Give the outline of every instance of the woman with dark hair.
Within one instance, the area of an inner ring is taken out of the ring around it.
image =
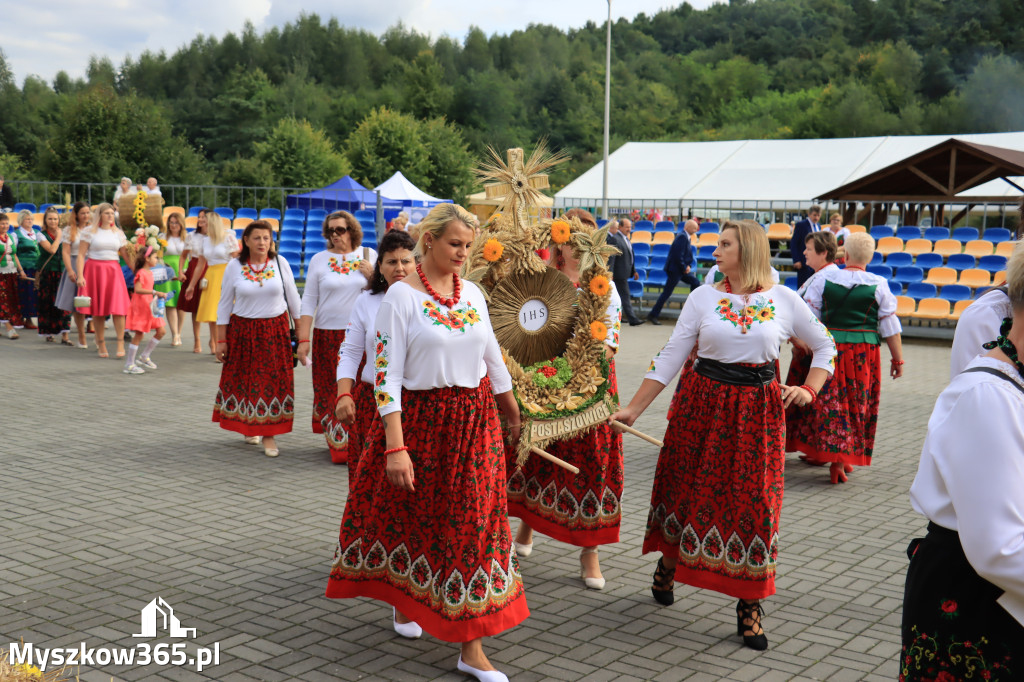
[[[124,336],[125,317],[131,307],[126,284],[119,263],[119,257],[130,263],[125,234],[114,224],[114,208],[105,202],[97,207],[95,224],[81,232],[81,247],[78,254],[78,269],[82,274],[79,279],[80,295],[90,297],[89,306],[78,308],[79,312],[92,317],[99,358],[108,358],[104,337],[106,318],[112,316],[118,358],[125,357]]]
[[[771,281],[768,239],[760,224],[725,222],[714,257],[725,279],[711,286],[702,286],[689,295],[671,338],[657,355],[633,400],[610,418],[631,425],[680,370],[698,340],[698,356],[692,370],[682,374],[682,389],[676,392],[656,471],[643,552],[662,552],[651,589],[655,600],[664,605],[673,604],[675,580],[736,597],[737,630],[747,647],[762,651],[769,645],[761,623],[761,600],[775,592],[775,573],[783,488],[785,407],[792,403],[810,404],[831,372],[836,351],[833,339],[796,293]],[[796,335],[813,349],[812,367],[803,386],[779,386],[774,368],[781,342]]]
[[[837,344],[838,357],[833,375],[823,386],[817,400],[811,407],[790,406],[786,415],[786,450],[803,452],[805,460],[813,464],[830,464],[831,483],[845,482],[853,466],[867,466],[871,464],[879,406],[881,379],[880,343],[883,338],[889,347],[891,358],[889,374],[893,379],[902,376],[901,324],[896,314],[897,302],[885,279],[864,270],[874,254],[874,240],[868,233],[853,233],[844,240],[848,266],[843,270],[833,265],[821,268],[806,282],[801,292],[811,310],[831,332]],[[808,235],[807,264],[812,266],[811,241],[823,234],[831,240],[830,253],[835,254],[834,239],[828,231]]]
[[[181,329],[184,319],[184,313],[179,313],[178,300],[180,293],[181,258],[186,248],[187,235],[184,225],[184,216],[179,212],[174,212],[167,216],[164,233],[159,236],[167,243],[163,249],[162,256],[163,264],[173,270],[173,277],[158,283],[154,286],[155,291],[167,294],[165,306],[167,323],[172,335],[171,346],[181,346]]]
[[[206,265],[202,258],[207,227],[207,209],[201,209],[198,214],[196,230],[186,236],[184,249],[178,263],[187,262],[188,264],[184,272],[179,278],[182,283],[188,283],[197,277],[201,280],[205,273]],[[188,289],[187,284],[184,289],[180,289],[177,304],[182,326],[184,322],[184,313],[191,313],[194,338],[194,344],[193,353],[201,354],[201,326],[197,314],[198,307],[204,292],[201,288]]]
[[[216,343],[218,360],[224,363],[212,418],[224,429],[241,433],[249,444],[259,444],[261,436],[266,456],[275,457],[280,453],[274,436],[292,431],[294,412],[294,377],[288,317],[289,311],[296,322],[300,312],[300,300],[289,264],[275,255],[273,248],[273,229],[268,222],[257,220],[248,225],[243,234],[241,251],[224,268],[217,311]]]
[[[56,307],[71,314],[75,322],[78,339],[76,347],[82,349],[88,349],[86,337],[86,316],[74,307],[74,298],[78,295],[79,279],[81,274],[78,270],[78,256],[81,245],[81,235],[88,225],[91,217],[89,204],[79,201],[74,204],[68,218],[67,226],[63,229],[61,258],[64,268],[64,273],[57,292]]]
[[[423,256],[416,274],[389,287],[375,320],[375,397],[382,419],[373,421],[365,451],[359,459],[354,489],[348,498],[327,591],[330,598],[374,597],[394,606],[394,628],[404,637],[419,637],[422,629],[442,640],[462,643],[458,670],[488,682],[507,682],[507,677],[493,668],[483,651],[482,638],[510,629],[527,617],[528,611],[507,519],[502,434],[495,404],[500,406],[510,426],[513,443],[519,436],[519,409],[512,392],[512,382],[491,327],[484,295],[476,285],[458,278],[474,239],[471,214],[456,204],[446,203],[435,206],[421,224],[422,232],[416,253]]]
[[[361,247],[362,231],[358,221],[347,211],[336,211],[325,217],[322,226],[322,234],[328,248],[312,257],[306,270],[306,279],[302,302],[302,314],[298,327],[298,337],[303,340],[298,347],[298,361],[304,365],[310,350],[310,333],[312,328],[312,346],[314,398],[312,421],[313,433],[324,433],[333,463],[346,462],[348,438],[332,407],[335,399],[339,353],[356,299],[371,278],[377,254],[373,249]]]
[[[40,256],[38,276],[38,320],[39,334],[45,337],[47,342],[53,342],[56,335],[61,334],[61,345],[72,346],[69,339],[70,315],[56,306],[57,295],[63,276],[63,262],[61,257],[62,245],[62,231],[59,225],[59,215],[55,207],[48,207],[43,216],[43,228],[40,233],[39,244],[43,252]]]
[[[1024,365],[1019,358],[1024,349],[1024,251],[1017,248],[1007,266],[1007,293],[1013,316],[1003,322],[995,338],[986,343],[985,354],[972,358],[938,397],[929,420],[918,469],[909,493],[913,508],[928,520],[926,537],[914,539],[907,550],[910,561],[906,581],[901,625],[902,649],[899,658],[899,679],[914,682],[928,680],[1020,680],[1024,671],[1024,515],[1024,431],[1021,427],[1021,415],[1024,410]]]
[[[415,267],[414,249],[415,245],[410,235],[403,231],[392,230],[385,235],[380,244],[375,266],[367,289],[359,295],[350,315],[350,319],[341,348],[337,372],[337,387],[336,418],[348,431],[349,491],[353,489],[359,459],[372,423],[378,412],[373,395],[375,369],[374,362],[366,362],[367,358],[374,358],[376,316],[385,293],[391,285],[412,273]]]

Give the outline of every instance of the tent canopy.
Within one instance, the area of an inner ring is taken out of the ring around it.
[[[646,201],[675,202],[726,201],[753,207],[792,202],[798,207],[837,188],[947,141],[948,135],[929,135],[834,139],[750,140],[707,142],[629,142],[609,156],[609,203],[614,207]],[[599,205],[602,195],[603,162],[599,162],[555,194],[556,207]],[[976,145],[1001,147],[1009,150],[1024,151],[1024,132],[957,135],[956,140]],[[960,199],[1000,197],[999,201],[1012,201],[1021,191],[1002,180],[995,180],[958,193]]]
[[[435,198],[422,191],[406,178],[401,172],[397,171],[393,176],[375,188],[379,192],[393,203],[399,203],[404,207],[432,207],[440,203],[447,203],[451,200]]]
[[[286,200],[286,207],[308,210],[313,209],[323,209],[328,211],[345,210],[350,212],[366,208],[376,208],[377,197],[376,192],[369,190],[347,175],[337,181],[321,189],[311,191],[303,194],[289,195]]]

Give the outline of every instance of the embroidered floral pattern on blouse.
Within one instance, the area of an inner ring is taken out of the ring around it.
[[[464,333],[467,325],[471,327],[482,320],[478,312],[469,301],[465,302],[466,308],[445,312],[435,303],[431,300],[424,300],[423,305],[423,314],[437,326],[442,326],[451,331],[460,331]]]
[[[829,362],[830,367],[834,369],[836,365],[836,359],[837,355],[835,342],[829,330],[821,322],[818,318],[812,315],[810,319],[811,323],[823,331],[828,337],[832,345],[833,354]]]
[[[718,301],[716,311],[722,320],[730,322],[744,331],[749,330],[755,321],[761,323],[773,320],[775,316],[775,310],[773,299],[760,297],[750,304],[745,306],[734,308],[733,303],[730,299],[724,297]]]
[[[258,271],[251,268],[248,263],[247,264],[243,264],[241,269],[242,275],[246,280],[262,285],[262,281],[272,279],[276,273],[273,268],[268,262],[263,269]]]
[[[356,272],[359,264],[361,262],[359,258],[354,258],[350,260],[340,262],[334,257],[330,257],[328,261],[328,267],[334,272],[343,275],[352,274],[350,273]]]
[[[376,371],[374,385],[374,394],[377,406],[382,407],[395,401],[384,389],[386,378],[388,363],[388,345],[391,337],[388,334],[376,331],[375,358],[375,363]]]

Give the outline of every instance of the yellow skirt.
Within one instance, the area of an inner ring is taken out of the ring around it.
[[[217,322],[217,309],[219,305],[223,278],[226,264],[208,266],[204,276],[208,283],[206,288],[202,293],[196,315],[196,319],[200,322]]]

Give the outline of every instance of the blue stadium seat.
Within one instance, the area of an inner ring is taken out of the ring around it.
[[[327,210],[321,209],[310,209],[307,213],[306,220],[307,222],[314,221],[322,223],[324,219],[328,214]]]
[[[798,289],[797,282],[797,277],[794,275],[785,277],[783,281],[783,285],[795,291]]]
[[[718,246],[708,245],[706,246],[702,246],[698,248],[698,261],[705,261],[709,262],[715,260],[713,255]]]
[[[647,255],[638,255],[634,254],[634,265],[637,270],[642,269],[646,269],[650,267],[650,262]]]
[[[667,274],[662,270],[649,270],[647,273],[647,278],[645,284],[647,286],[652,286],[660,288],[664,288],[667,281]]]
[[[716,222],[702,222],[699,226],[698,234],[714,233],[716,234],[720,233],[720,225]]]
[[[667,257],[657,256],[653,256],[650,261],[649,269],[654,270],[664,271],[666,267],[667,261]]]
[[[60,208],[60,206],[56,204],[50,203],[43,203],[45,204],[40,204],[38,208],[38,212],[44,212],[51,207]]]
[[[634,280],[630,279],[628,282],[629,292],[631,297],[636,298],[641,298],[643,294],[644,286],[642,282],[638,280]]]
[[[876,251],[873,254],[871,262],[868,264],[873,265],[883,265],[883,255]]]
[[[944,265],[944,259],[941,254],[931,253],[925,253],[917,256],[915,264],[926,271],[935,267],[940,267]]]
[[[901,283],[908,284],[923,281],[925,274],[922,268],[915,266],[905,266],[897,269],[892,279]]]
[[[660,221],[655,224],[654,229],[655,232],[676,232],[676,226],[674,222],[668,221]]]
[[[982,238],[993,243],[999,243],[1012,240],[1013,236],[1009,229],[1003,228],[988,228],[983,233]]]
[[[282,249],[279,253],[279,256],[287,261],[292,268],[293,274],[297,274],[302,264],[302,257],[300,251]]]
[[[292,208],[287,208],[284,213],[283,218],[286,221],[290,219],[294,219],[300,221],[305,221],[306,216],[304,209]]]
[[[906,289],[906,295],[918,301],[924,298],[935,298],[937,294],[937,287],[933,284],[929,284],[922,282],[916,282],[908,285]]]
[[[954,229],[952,233],[951,238],[959,241],[963,243],[970,241],[979,239],[979,232],[977,228],[965,227]]]
[[[870,234],[876,241],[884,237],[891,237],[895,236],[895,231],[890,225],[875,225],[870,230]]]
[[[946,266],[952,268],[959,272],[967,269],[974,268],[976,263],[974,256],[967,254],[954,254],[949,256]]]
[[[304,229],[305,222],[294,218],[285,218],[281,223],[281,228],[297,228],[301,230],[305,230]]]
[[[228,220],[233,220],[235,216],[234,210],[229,207],[216,207],[214,210],[215,213]]]
[[[27,210],[33,213],[37,212],[37,208],[34,203],[20,202],[13,205],[13,209],[16,213],[22,210]]]
[[[894,295],[902,295],[904,288],[902,283],[889,279],[887,282],[890,292]]]
[[[921,228],[914,226],[901,226],[897,228],[896,236],[906,241],[912,239],[921,238]]]
[[[884,263],[894,268],[900,268],[910,266],[912,266],[914,260],[911,254],[903,252],[894,252],[889,254]]]
[[[258,211],[253,208],[239,208],[234,216],[237,218],[247,218],[253,220],[258,219]]]
[[[654,230],[654,223],[649,220],[639,220],[634,223],[633,229],[637,230],[653,232]]]
[[[1007,259],[1005,256],[995,255],[987,255],[982,257],[978,260],[977,267],[992,273],[1003,271],[1007,269]]]
[[[281,220],[281,213],[279,209],[273,208],[263,208],[259,213],[259,218],[268,218],[277,220]]]
[[[358,209],[353,214],[356,219],[361,221],[365,219],[372,221],[376,219],[376,209]]]
[[[972,297],[972,292],[969,286],[956,284],[944,285],[939,294],[939,298],[952,302],[964,300],[970,300]]]
[[[652,252],[651,245],[647,243],[637,243],[631,245],[635,256],[650,256]]]
[[[194,206],[189,208],[187,217],[198,217],[200,211],[205,211],[210,209],[203,206]]]
[[[279,242],[279,248],[283,251],[292,251],[301,252],[303,247],[303,239],[283,235],[282,236]]]
[[[596,222],[599,229],[604,227],[609,221],[610,220],[606,219],[600,218],[602,219],[596,219]]]
[[[930,227],[925,230],[924,238],[928,239],[933,242],[943,239],[950,238],[950,234],[948,229],[944,227]]]
[[[891,279],[893,276],[893,269],[886,265],[879,265],[871,264],[866,267],[867,272],[880,276],[886,279]]]
[[[663,256],[667,257],[670,252],[671,248],[671,244],[653,244],[652,247],[652,252],[651,252],[653,256]]]

